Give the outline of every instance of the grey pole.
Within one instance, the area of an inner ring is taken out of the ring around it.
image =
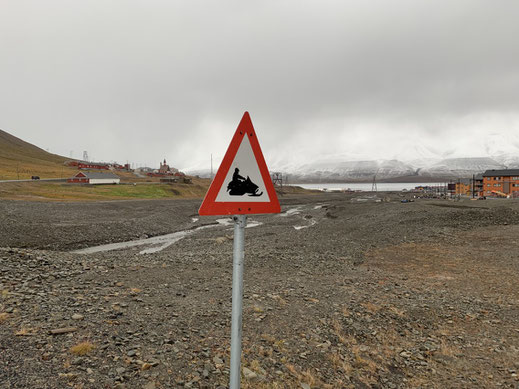
[[[230,382],[230,389],[239,389],[240,385],[241,371],[240,372],[241,356],[242,318],[243,277],[244,259],[244,230],[247,219],[246,215],[233,215],[234,224],[233,261],[232,307],[231,340]]]

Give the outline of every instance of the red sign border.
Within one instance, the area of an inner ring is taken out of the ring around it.
[[[252,214],[281,213],[280,204],[256,135],[249,113],[245,112],[232,139],[220,166],[212,182],[199,210],[199,215],[204,216]],[[216,202],[216,198],[222,186],[225,185],[224,181],[245,135],[247,135],[249,140],[270,201],[268,202]]]

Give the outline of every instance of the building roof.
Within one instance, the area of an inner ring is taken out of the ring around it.
[[[508,169],[500,170],[490,169],[492,170],[488,170],[483,173],[483,177],[487,177],[506,176],[519,176],[519,169]]]
[[[82,171],[77,173],[74,177],[75,177],[81,173],[89,179],[119,179],[120,177],[113,173],[109,172],[103,173],[105,172],[98,172]]]

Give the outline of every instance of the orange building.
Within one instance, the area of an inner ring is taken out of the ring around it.
[[[479,174],[474,176],[471,178],[465,178],[459,179],[453,184],[455,188],[455,195],[463,195],[475,197],[480,197],[484,196],[483,183],[483,174]]]
[[[519,197],[519,169],[508,169],[504,170],[488,170],[483,173],[483,190],[484,196],[507,197]]]
[[[458,195],[465,195],[470,196],[472,193],[473,188],[472,187],[472,179],[459,179],[455,184],[455,194]]]
[[[483,176],[482,174],[477,174],[479,175],[475,175],[474,185],[475,195],[479,197],[483,197],[484,195]]]

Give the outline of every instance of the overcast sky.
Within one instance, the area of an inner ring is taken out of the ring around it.
[[[58,154],[80,158],[84,149],[96,160],[131,162],[156,166],[164,156],[175,168],[209,167],[211,152],[217,162],[222,157],[245,109],[250,113],[269,166],[307,163],[313,160],[357,160],[362,159],[476,156],[486,154],[519,152],[519,2],[515,0],[347,1],[263,0],[259,1],[90,0],[86,1],[54,0],[1,0],[0,5],[0,129]]]

